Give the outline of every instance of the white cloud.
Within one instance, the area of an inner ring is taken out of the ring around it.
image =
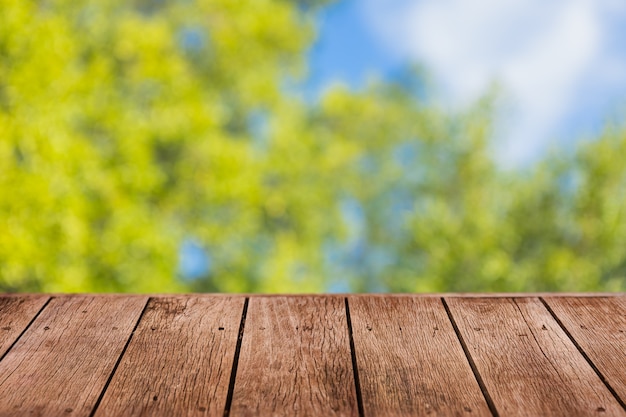
[[[368,0],[363,3],[365,16],[375,33],[397,52],[424,63],[440,82],[444,97],[453,105],[462,106],[479,97],[496,80],[515,105],[499,150],[499,157],[503,164],[519,165],[531,159],[563,130],[568,114],[579,111],[582,104],[575,101],[581,90],[591,82],[597,88],[606,89],[606,94],[626,93],[626,50],[615,50],[610,47],[616,36],[615,29],[626,22],[626,2],[614,0],[554,0],[547,2],[540,0],[422,0],[412,1]]]

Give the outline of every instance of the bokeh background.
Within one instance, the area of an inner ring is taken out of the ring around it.
[[[622,121],[626,91],[626,3],[615,0],[319,0],[0,0],[0,291],[207,292],[623,291],[626,287],[626,129]]]

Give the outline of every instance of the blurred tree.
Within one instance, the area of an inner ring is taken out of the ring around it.
[[[418,73],[397,84],[374,83],[359,93],[338,86],[327,91],[317,102],[307,102],[288,92],[287,81],[304,75],[303,54],[313,38],[313,14],[320,1],[261,0],[241,3],[225,0],[106,0],[0,0],[0,289],[7,291],[258,291],[311,292],[331,289],[364,291],[543,290],[620,290],[626,286],[625,202],[626,170],[620,160],[626,146],[624,132],[608,132],[570,157],[545,161],[525,173],[504,173],[495,165],[490,152],[492,100],[486,99],[462,114],[447,114],[425,99]],[[194,255],[206,251],[206,259],[194,262],[183,254],[180,263],[197,268],[190,279],[181,279],[178,260],[181,248]]]
[[[95,291],[175,291],[187,288],[176,279],[177,250],[185,236],[201,235],[207,243],[223,249],[223,281],[216,289],[249,289],[249,270],[256,261],[244,254],[259,230],[262,174],[248,123],[254,112],[271,112],[282,101],[280,80],[301,73],[300,52],[312,36],[310,20],[287,1],[232,2],[228,0],[188,1],[137,0],[133,1],[0,0],[0,257],[2,287],[6,290]]]

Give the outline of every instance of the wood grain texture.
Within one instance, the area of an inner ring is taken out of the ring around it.
[[[599,371],[621,400],[622,404],[626,403],[626,297],[598,298],[576,298],[546,297],[544,299],[563,325]]]
[[[230,413],[231,416],[357,416],[358,412],[344,299],[330,296],[251,298],[249,303]]]
[[[456,323],[488,391],[499,413],[504,416],[625,416],[625,412],[538,298],[494,299],[470,299],[450,298],[446,299]]]
[[[147,300],[146,297],[105,297],[76,296],[52,299],[47,306],[0,363],[0,416],[55,416],[59,415],[74,416],[88,416],[111,373]]]
[[[6,296],[0,297],[0,358],[4,357],[7,351],[49,299],[49,296],[37,295],[30,296]]]
[[[365,417],[367,416],[492,416],[440,298],[396,298],[392,297],[382,298],[348,297]]]
[[[151,300],[95,415],[99,417],[106,416],[137,416],[141,415],[158,416],[223,416],[244,301],[243,297],[180,297],[160,298]]]

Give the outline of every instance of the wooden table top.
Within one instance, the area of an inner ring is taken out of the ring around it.
[[[241,295],[0,295],[0,416],[287,416],[626,416],[626,294],[376,295],[249,296]]]

